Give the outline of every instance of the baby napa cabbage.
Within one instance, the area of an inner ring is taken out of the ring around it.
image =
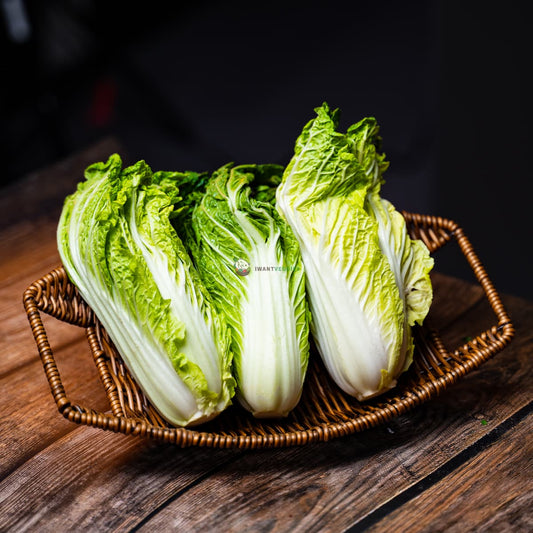
[[[248,165],[234,166],[230,164],[219,169],[210,178],[201,199],[190,214],[182,219],[182,231],[187,235],[184,239],[219,313],[224,315],[232,333],[233,369],[237,385],[236,394],[240,403],[256,417],[285,417],[296,405],[300,398],[309,355],[309,313],[306,301],[304,273],[297,241],[291,231],[274,207],[275,187],[280,181],[283,168],[276,165]]]
[[[412,360],[414,347],[411,328],[415,323],[421,324],[427,313],[432,299],[432,289],[429,274],[434,262],[424,244],[409,237],[404,219],[389,202],[380,197],[383,173],[388,165],[383,154],[379,153],[380,137],[375,119],[367,118],[349,128],[345,134],[337,132],[338,114],[325,104],[316,110],[318,116],[306,125],[296,142],[294,155],[286,169],[276,195],[277,206],[291,227],[299,243],[306,274],[308,299],[312,317],[311,330],[319,352],[330,375],[343,391],[361,400],[375,396],[395,386],[397,377],[408,368]]]
[[[79,184],[77,191],[66,199],[58,227],[58,247],[66,272],[108,332],[129,370],[152,404],[166,420],[175,425],[192,425],[211,419],[228,405],[234,389],[231,366],[230,335],[224,320],[217,314],[205,289],[170,221],[173,214],[178,192],[168,173],[153,173],[143,161],[124,169],[119,155],[112,155],[107,162],[94,164],[85,171],[86,181]]]

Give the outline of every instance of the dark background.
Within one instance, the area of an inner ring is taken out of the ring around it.
[[[529,278],[531,236],[530,205],[530,87],[531,51],[528,18],[522,3],[438,1],[323,2],[270,1],[266,7],[254,2],[115,2],[91,0],[0,0],[2,58],[0,154],[3,186],[112,134],[124,147],[128,163],[143,158],[155,169],[213,170],[228,161],[288,163],[296,136],[323,100],[342,110],[343,128],[369,114],[378,118],[390,166],[382,193],[400,209],[452,218],[462,226],[499,291],[533,298],[533,286]],[[437,269],[469,279],[473,278],[465,261],[452,246],[437,254]]]

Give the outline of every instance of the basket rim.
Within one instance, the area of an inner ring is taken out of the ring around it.
[[[142,418],[97,411],[71,402],[65,391],[41,317],[41,311],[60,320],[85,328],[88,340],[101,380],[109,379],[109,370],[104,361],[106,355],[95,334],[96,326],[99,322],[90,308],[81,299],[77,290],[70,282],[63,266],[56,268],[33,283],[24,291],[23,300],[26,312],[50,388],[59,412],[70,421],[75,423],[171,443],[184,447],[194,446],[205,447],[251,449],[269,447],[281,447],[322,442],[377,426],[408,411],[432,398],[503,349],[514,337],[514,328],[498,294],[462,229],[452,220],[439,217],[402,212],[411,233],[417,231],[432,253],[454,238],[473,271],[498,321],[496,324],[450,353],[443,347],[437,332],[424,326],[417,328],[416,344],[425,342],[430,351],[434,346],[454,359],[469,354],[463,362],[454,364],[453,372],[448,371],[406,391],[403,397],[394,396],[392,401],[385,399],[384,405],[355,418],[339,422],[326,422],[300,430],[275,433],[222,434],[186,427],[159,427]],[[52,285],[59,294],[66,293],[74,303],[73,317],[66,308],[55,308],[51,302],[50,293]]]

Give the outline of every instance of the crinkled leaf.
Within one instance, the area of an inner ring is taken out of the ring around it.
[[[107,162],[93,165],[86,170],[86,181],[80,184],[76,193],[66,199],[58,229],[58,248],[67,273],[107,330],[133,376],[160,414],[173,424],[186,425],[203,421],[213,417],[228,405],[233,391],[233,379],[230,374],[231,360],[228,331],[224,321],[217,315],[184,247],[170,223],[178,191],[167,183],[156,183],[150,168],[142,161],[124,170],[119,155],[112,155]]]

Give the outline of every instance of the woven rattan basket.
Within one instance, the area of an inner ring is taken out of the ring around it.
[[[430,399],[502,349],[513,337],[514,329],[500,299],[462,229],[452,221],[436,217],[403,213],[412,237],[422,239],[432,253],[454,238],[482,287],[497,321],[493,326],[452,351],[446,350],[438,332],[424,326],[415,329],[415,350],[414,363],[391,392],[370,401],[361,403],[343,393],[328,377],[317,355],[312,354],[301,401],[295,410],[284,420],[258,420],[236,405],[229,408],[213,421],[193,429],[170,427],[155,411],[132,378],[102,326],[69,281],[63,268],[56,269],[31,285],[24,293],[25,308],[51,390],[60,413],[70,421],[122,433],[173,443],[179,446],[204,446],[222,448],[254,448],[291,446],[326,440],[360,431],[383,423]],[[41,318],[41,311],[62,321],[85,328],[90,349],[110,405],[110,412],[100,412],[71,402],[65,391]]]

